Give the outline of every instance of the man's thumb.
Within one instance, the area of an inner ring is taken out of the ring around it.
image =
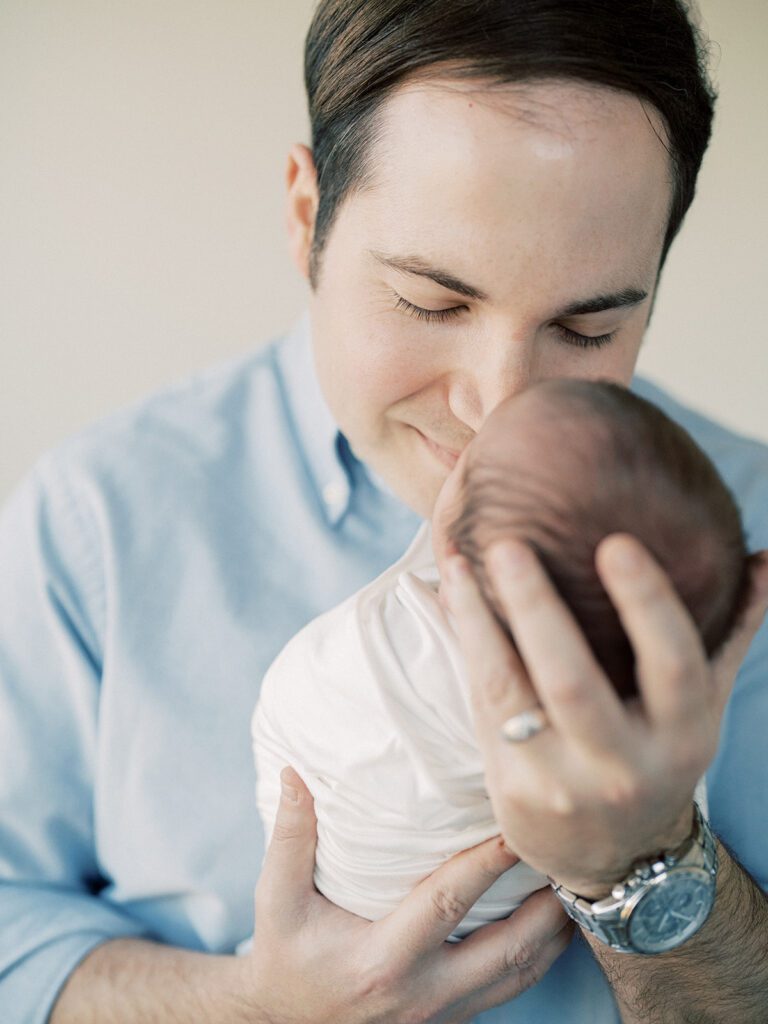
[[[311,795],[303,781],[294,768],[290,765],[285,765],[280,774],[282,797],[292,804],[298,804],[303,794],[308,794],[311,800]]]
[[[314,890],[313,882],[317,836],[313,796],[293,767],[286,765],[280,773],[281,794],[271,840],[265,858],[256,893],[280,911],[281,916],[293,909],[306,909],[306,901]]]

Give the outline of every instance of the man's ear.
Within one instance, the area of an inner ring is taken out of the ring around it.
[[[313,238],[319,197],[317,186],[316,172],[312,152],[306,145],[298,143],[291,148],[288,157],[286,171],[286,207],[285,212],[290,251],[295,264],[304,278],[309,279],[309,260]]]

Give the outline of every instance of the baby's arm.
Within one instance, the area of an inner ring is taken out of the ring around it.
[[[482,763],[460,695],[460,685],[445,655],[444,642],[420,615],[427,595],[416,590],[412,607],[403,592],[367,595],[366,604],[352,599],[311,623],[290,641],[267,672],[252,721],[257,805],[269,842],[280,798],[279,773],[286,763],[296,768],[314,797],[317,829],[315,885],[329,900],[367,920],[377,920],[395,909],[415,886],[448,858],[499,833],[483,783]],[[501,877],[469,913],[460,932],[462,936],[485,922],[506,916],[531,892],[547,882],[522,863]]]
[[[415,883],[410,876],[393,889],[388,877],[378,837],[383,833],[394,854],[408,848],[397,803],[387,805],[388,795],[401,791],[403,773],[409,766],[398,749],[392,726],[372,684],[358,640],[353,608],[347,602],[311,623],[291,640],[267,671],[252,719],[253,750],[256,770],[256,803],[269,843],[280,798],[279,774],[283,766],[290,763],[300,774],[314,798],[318,833],[315,886],[338,906],[374,921],[394,908]]]

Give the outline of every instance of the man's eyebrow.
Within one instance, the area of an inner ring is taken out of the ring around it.
[[[449,272],[437,267],[430,266],[423,258],[413,255],[399,256],[389,255],[373,250],[368,250],[369,254],[381,263],[403,272],[425,277],[454,292],[479,301],[486,301],[489,296],[481,289],[461,280]],[[575,301],[556,314],[552,319],[561,319],[631,306],[639,304],[649,296],[646,290],[630,287],[615,292]]]
[[[600,295],[584,300],[578,300],[570,304],[558,313],[552,319],[563,319],[636,305],[644,301],[648,296],[648,291],[630,287],[613,293]]]
[[[480,301],[488,300],[487,294],[480,289],[462,281],[448,272],[440,268],[429,266],[420,256],[399,256],[389,255],[373,250],[368,250],[369,254],[380,262],[397,270],[412,274],[429,278],[441,286],[465,296]]]

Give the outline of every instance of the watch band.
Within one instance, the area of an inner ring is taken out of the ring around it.
[[[561,886],[555,886],[554,890],[570,917],[579,925],[584,928],[604,943],[617,949],[624,949],[626,942],[626,924],[621,922],[608,920],[599,920],[593,910],[594,904],[587,900],[578,896]]]

